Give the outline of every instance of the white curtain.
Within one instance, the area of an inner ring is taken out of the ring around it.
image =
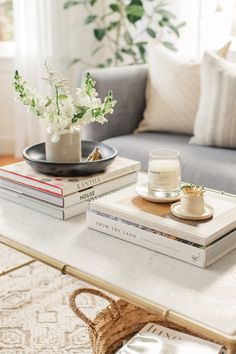
[[[67,44],[67,34],[68,14],[63,8],[63,0],[14,0],[14,18],[15,32],[16,52],[15,67],[22,75],[29,84],[43,95],[47,94],[48,90],[47,86],[41,78],[45,76],[44,65],[45,61],[60,71],[68,51]],[[30,115],[21,103],[15,102],[15,156],[21,156],[23,148],[31,144],[44,140],[44,128],[37,118]]]

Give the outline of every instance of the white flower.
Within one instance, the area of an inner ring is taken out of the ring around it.
[[[96,118],[96,122],[101,123],[99,124],[103,124],[108,121],[107,120],[104,116],[99,116],[97,117]]]
[[[65,84],[66,81],[57,73],[53,71],[46,65],[46,68],[48,75],[45,80],[49,83],[52,89],[53,93],[51,97],[42,98],[37,94],[35,90],[31,89],[16,70],[15,76],[15,89],[18,94],[17,99],[25,105],[28,111],[32,113],[44,121],[47,127],[47,131],[50,136],[52,142],[58,142],[61,135],[69,132],[73,132],[75,128],[95,121],[102,124],[108,121],[104,116],[108,113],[114,113],[112,108],[117,103],[115,102],[110,91],[102,103],[95,88],[95,82],[88,73],[81,87],[76,90],[76,96],[75,100],[71,95],[68,94],[68,88]]]
[[[55,132],[51,134],[50,138],[51,142],[56,143],[60,140],[60,136],[58,132],[55,131]]]
[[[46,130],[49,135],[53,133],[53,125],[51,124],[49,124]]]

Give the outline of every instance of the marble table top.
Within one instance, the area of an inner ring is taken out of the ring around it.
[[[97,278],[120,287],[131,293],[165,307],[229,335],[236,335],[236,250],[231,252],[213,265],[206,269],[201,269],[191,265],[106,235],[87,229],[84,215],[73,218],[67,221],[61,221],[7,201],[0,198],[0,235],[7,239],[12,240],[38,251],[54,259],[61,261]]]

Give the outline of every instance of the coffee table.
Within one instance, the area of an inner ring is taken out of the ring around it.
[[[112,293],[134,304],[161,315],[163,319],[174,322],[212,339],[220,341],[226,345],[230,354],[236,353],[236,249],[207,269],[201,269],[185,263],[86,228],[85,214],[66,221],[60,221],[10,202],[0,199],[0,242],[32,257],[67,274],[84,281],[101,289]]]

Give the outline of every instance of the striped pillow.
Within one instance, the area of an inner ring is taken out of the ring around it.
[[[200,63],[184,59],[177,53],[171,51],[160,44],[151,41],[148,46],[149,70],[149,75],[146,92],[146,109],[144,113],[144,118],[138,127],[137,132],[148,131],[160,131],[174,133],[183,133],[192,135],[195,118],[198,108],[200,92]],[[218,55],[222,57],[226,57],[231,41],[217,51]]]
[[[213,52],[206,52],[201,65],[201,93],[198,111],[196,117],[194,128],[194,136],[189,142],[201,145],[208,145],[221,147],[236,148],[236,70],[235,65],[228,62]]]
[[[159,44],[154,43],[150,43],[148,47],[149,69],[149,76],[146,93],[146,99],[147,105],[144,114],[144,118],[141,122],[138,128],[138,132],[145,131],[159,131],[192,134],[193,130],[194,121],[198,106],[200,91],[200,64],[195,62],[186,60],[182,58],[176,53],[172,52],[168,49]]]

